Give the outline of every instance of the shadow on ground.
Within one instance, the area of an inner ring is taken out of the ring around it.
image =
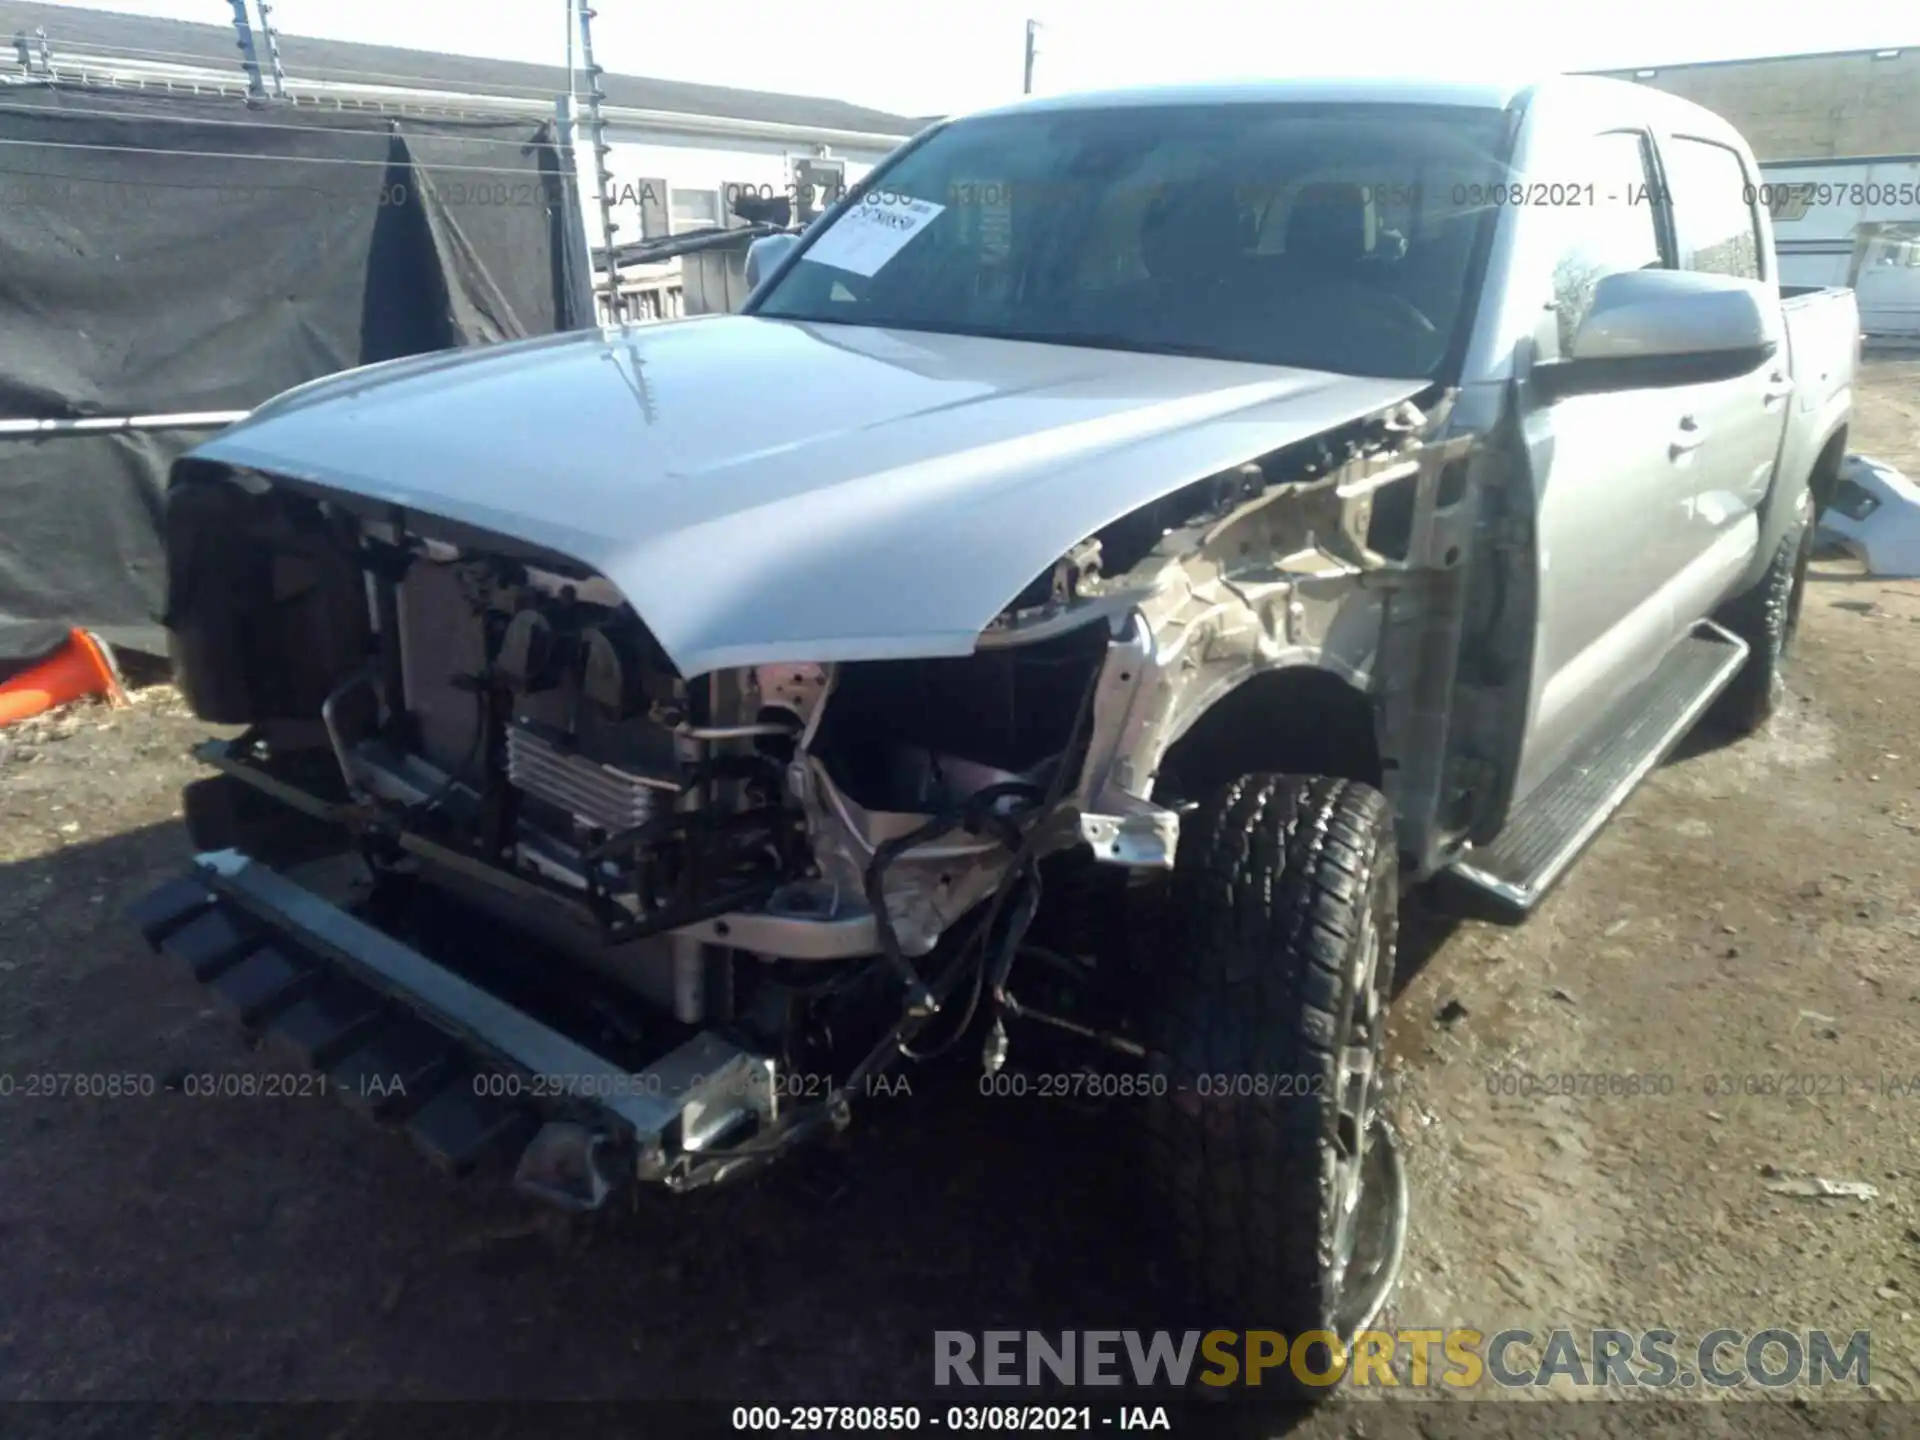
[[[150,953],[118,920],[121,905],[187,863],[185,836],[165,823],[0,868],[0,917],[8,966],[0,975],[0,1072],[16,1079],[0,1113],[0,1244],[7,1254],[7,1319],[0,1326],[0,1398],[621,1398],[949,1404],[1037,1398],[1036,1393],[934,1388],[935,1330],[1159,1329],[1160,1245],[1135,1220],[1121,1116],[1038,1099],[983,1096],[967,1063],[910,1071],[914,1095],[870,1100],[847,1133],[735,1188],[677,1198],[646,1191],[618,1211],[577,1218],[549,1212],[487,1180],[453,1181],[430,1169],[400,1134],[375,1128],[329,1097],[201,1099],[180,1089],[182,1076],[293,1072],[271,1047],[257,1049],[180,966]],[[143,1092],[110,1099],[24,1093],[18,1078],[34,1074],[131,1076]],[[1272,1434],[1289,1413],[1207,1405],[1229,1429]]]

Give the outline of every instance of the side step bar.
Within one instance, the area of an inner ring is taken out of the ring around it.
[[[1669,754],[1742,668],[1750,649],[1744,641],[1712,622],[1703,621],[1669,653],[1651,679],[1618,703],[1593,737],[1513,809],[1503,830],[1490,846],[1472,851],[1447,872],[1508,908],[1525,913],[1534,907],[1641,782]]]
[[[628,1071],[270,868],[234,850],[200,855],[193,873],[163,885],[127,908],[126,916],[154,949],[183,962],[240,1020],[327,1076],[329,1087],[372,1118],[403,1124],[417,1144],[445,1168],[459,1175],[497,1161],[550,1172],[553,1150],[577,1135],[581,1154],[623,1153],[630,1167],[624,1177],[674,1181],[695,1162],[725,1159],[725,1141],[769,1126],[776,1116],[773,1061],[740,1049],[713,1032],[703,1032],[640,1072]],[[595,1174],[584,1187],[597,1205],[608,1189]],[[546,1198],[568,1203],[549,1186],[528,1185]]]

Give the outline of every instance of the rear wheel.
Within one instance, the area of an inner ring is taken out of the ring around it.
[[[1379,1310],[1397,1270],[1405,1222],[1405,1189],[1380,1107],[1385,1018],[1394,965],[1398,868],[1390,808],[1381,793],[1352,781],[1257,774],[1234,782],[1184,820],[1172,886],[1153,952],[1142,957],[1147,999],[1143,1022],[1153,1063],[1168,1079],[1165,1095],[1146,1102],[1147,1168],[1157,1226],[1172,1249],[1181,1286],[1214,1325],[1283,1330],[1290,1352],[1260,1382],[1305,1397],[1329,1393],[1334,1353]]]
[[[1748,643],[1751,652],[1743,668],[1716,702],[1710,719],[1718,728],[1739,736],[1757,732],[1776,710],[1785,693],[1784,668],[1798,629],[1814,535],[1812,495],[1804,495],[1793,523],[1780,541],[1766,573],[1754,587],[1731,600],[1717,618],[1722,625]]]

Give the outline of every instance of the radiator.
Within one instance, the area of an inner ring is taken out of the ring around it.
[[[630,772],[571,751],[542,726],[517,719],[507,730],[508,781],[524,793],[572,814],[582,825],[613,834],[636,827],[673,803],[675,786]]]

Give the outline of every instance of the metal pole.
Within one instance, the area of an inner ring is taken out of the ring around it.
[[[259,16],[261,33],[264,40],[272,76],[273,96],[280,99],[286,99],[285,74],[278,49],[277,38],[271,20],[273,8],[272,0],[256,0]]]
[[[266,92],[253,39],[252,25],[245,0],[229,0],[234,16],[234,27],[238,38],[237,47],[241,54],[245,71],[247,75],[250,95],[259,98],[265,98]]]
[[[581,193],[578,156],[578,128],[576,122],[578,99],[576,52],[577,24],[575,0],[563,0],[565,20],[566,93],[557,103],[561,141],[568,168],[565,190],[573,208],[566,227],[569,260],[583,268],[569,279],[569,302],[574,309],[573,324],[581,328],[595,324],[597,299],[591,255],[585,232],[584,197]]]
[[[51,75],[52,71],[49,43],[43,27],[39,27],[30,38],[24,29],[15,33],[14,43],[19,63],[27,74]]]
[[[564,160],[563,189],[566,199],[565,232],[568,305],[570,309],[569,323],[572,328],[591,328],[597,324],[596,294],[574,138],[576,133],[573,96],[558,96],[556,108]]]
[[[1039,21],[1028,19],[1026,25],[1023,94],[1031,95],[1033,86],[1033,78],[1036,49],[1036,34],[1039,27]]]
[[[594,157],[594,175],[598,196],[606,279],[605,298],[610,319],[618,319],[619,280],[614,255],[614,234],[618,228],[612,218],[611,190],[613,178],[605,163],[611,147],[605,142],[605,127],[602,103],[606,97],[600,81],[604,71],[594,60],[590,23],[597,13],[586,0],[579,0],[579,23],[581,55],[589,86],[587,94],[589,135]]]

